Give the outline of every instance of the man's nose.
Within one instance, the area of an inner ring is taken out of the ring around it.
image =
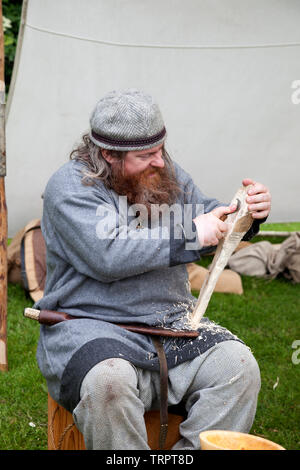
[[[162,168],[164,168],[165,163],[162,155],[162,151],[160,150],[154,155],[151,162],[151,166]]]

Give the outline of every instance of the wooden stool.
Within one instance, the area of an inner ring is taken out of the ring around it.
[[[59,405],[48,395],[48,450],[85,450],[85,446],[83,436],[76,427],[71,413]],[[158,443],[160,420],[160,411],[148,411],[144,415],[148,439],[148,444],[151,450],[158,450]],[[183,416],[171,413],[169,413],[168,422],[169,420],[168,433],[164,450],[170,450],[175,443],[180,439],[179,426],[183,420]]]

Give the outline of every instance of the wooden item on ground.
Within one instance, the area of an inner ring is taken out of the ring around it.
[[[218,280],[214,289],[214,292],[227,293],[231,293],[241,295],[243,294],[243,289],[241,277],[238,273],[230,269],[225,269],[221,274]],[[190,286],[191,290],[200,291],[203,284],[208,273],[208,269],[195,263],[190,263],[187,265],[187,269],[189,277]]]
[[[239,188],[232,200],[231,204],[237,204],[239,209],[235,212],[227,215],[226,223],[230,224],[229,229],[224,238],[219,243],[211,265],[202,287],[194,310],[191,314],[189,320],[192,329],[197,330],[200,326],[201,319],[204,315],[218,279],[226,265],[230,257],[244,236],[251,226],[253,221],[251,214],[248,211],[248,205],[246,202],[247,193],[251,185]]]
[[[71,413],[59,405],[48,395],[48,450],[86,450],[85,446],[83,436],[76,427]],[[151,450],[158,450],[158,442],[160,422],[160,411],[147,411],[144,415],[148,439],[148,444]],[[175,443],[180,439],[179,426],[183,420],[182,416],[169,413],[168,422],[169,424],[169,428],[164,450],[170,450]]]
[[[264,438],[250,434],[232,431],[220,430],[208,430],[200,433],[199,437],[200,439],[201,450],[285,450],[282,446]]]
[[[5,93],[4,70],[4,40],[2,14],[2,0],[0,0],[0,371],[8,371],[7,354],[7,328],[6,324],[7,310],[7,212],[5,192],[6,160],[5,125]]]

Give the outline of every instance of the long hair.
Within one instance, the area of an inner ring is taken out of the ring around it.
[[[82,142],[70,153],[70,159],[81,162],[84,166],[82,181],[83,185],[91,185],[95,184],[96,180],[102,180],[106,185],[109,181],[111,174],[111,166],[102,155],[101,148],[92,142],[88,134],[84,134],[82,137]],[[112,156],[117,157],[121,161],[126,156],[126,152],[111,150]]]
[[[102,181],[107,187],[111,187],[111,174],[112,176],[111,166],[102,155],[101,148],[92,142],[88,134],[84,134],[82,137],[82,142],[71,152],[70,157],[71,160],[75,160],[84,164],[82,183],[85,185],[93,185],[98,180]],[[175,172],[172,161],[163,145],[163,158],[170,174],[175,179]],[[111,150],[111,155],[119,160],[122,165],[124,161],[127,151],[121,151]]]

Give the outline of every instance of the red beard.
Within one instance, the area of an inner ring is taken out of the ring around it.
[[[110,187],[118,194],[122,196],[126,196],[129,203],[132,204],[143,204],[147,209],[149,214],[151,209],[151,204],[165,204],[172,205],[176,200],[176,198],[180,191],[178,182],[175,177],[167,167],[161,168],[148,168],[142,172],[136,175],[125,176],[123,173],[122,162],[112,165],[112,172],[110,180]]]

